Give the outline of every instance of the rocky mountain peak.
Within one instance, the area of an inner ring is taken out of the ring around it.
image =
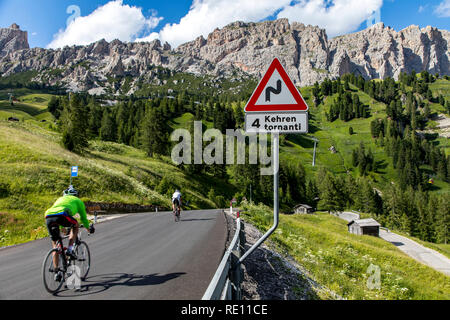
[[[16,23],[13,23],[9,28],[11,29],[20,30],[19,24],[18,26]]]
[[[397,79],[401,72],[419,72],[423,70],[444,75],[450,75],[450,53],[448,46],[450,35],[448,31],[430,27],[421,29],[417,26],[410,26],[398,32],[383,23],[378,23],[362,31],[329,39],[324,29],[298,22],[289,22],[287,18],[273,21],[266,21],[257,23],[237,21],[229,24],[222,28],[217,28],[205,37],[201,36],[174,49],[167,43],[162,44],[159,40],[129,43],[116,40],[108,42],[103,39],[86,46],[75,46],[52,50],[34,48],[29,50],[25,32],[20,30],[18,25],[0,30],[0,73],[4,77],[21,71],[36,70],[40,73],[34,80],[47,82],[51,84],[61,83],[72,90],[94,90],[99,93],[109,77],[132,77],[134,82],[157,82],[157,74],[152,70],[152,66],[159,66],[179,72],[228,77],[247,74],[260,78],[275,56],[279,59],[295,83],[300,86],[311,85],[326,78],[335,78],[347,73],[354,73],[368,79],[392,77]],[[51,73],[47,70],[58,70]]]
[[[0,57],[5,55],[11,52],[24,49],[29,49],[28,39],[28,35],[26,31],[22,31],[19,26],[15,22],[8,28],[0,28]]]

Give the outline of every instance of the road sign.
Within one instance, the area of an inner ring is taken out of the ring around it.
[[[72,166],[71,169],[71,177],[77,177],[78,175],[78,166]]]
[[[275,58],[271,64],[246,105],[244,110],[246,113],[251,112],[282,112],[307,111],[308,107],[301,95],[277,58]]]
[[[245,131],[249,133],[268,133],[276,131],[280,133],[308,133],[308,113],[304,112],[290,112],[288,113],[248,113],[245,117]]]
[[[235,199],[234,197],[231,201],[231,203],[237,203],[236,197]]]
[[[274,176],[274,215],[273,226],[258,240],[244,254],[238,261],[239,264],[264,241],[274,232],[278,225],[279,215],[279,133],[308,133],[308,107],[300,93],[291,80],[282,66],[278,59],[275,58],[271,64],[245,107],[245,131],[259,133],[264,132],[272,134],[272,149]]]
[[[308,133],[308,107],[300,93],[277,58],[275,58],[271,64],[260,82],[245,107],[245,131],[249,133],[270,133],[274,132],[283,133]]]

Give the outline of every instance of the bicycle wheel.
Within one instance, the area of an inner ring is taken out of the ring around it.
[[[63,269],[63,258],[61,254],[58,255],[58,268],[54,267],[53,259],[53,255],[57,253],[59,249],[53,248],[55,249],[50,250],[47,255],[43,262],[42,268],[43,280],[45,288],[49,293],[54,294],[60,289],[64,282],[64,272],[60,281],[56,281],[55,278],[56,274]]]
[[[176,210],[175,216],[175,220],[177,223],[180,219],[180,210],[178,210],[180,209]]]
[[[75,263],[80,269],[80,273],[81,279],[83,282],[86,278],[90,269],[90,251],[88,245],[83,241],[81,241],[77,246],[75,252],[77,258]]]

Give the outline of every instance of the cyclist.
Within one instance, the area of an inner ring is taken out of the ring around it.
[[[173,212],[175,212],[175,206],[177,206],[178,210],[182,211],[181,210],[182,200],[182,196],[181,192],[177,189],[176,189],[172,196],[172,202]]]
[[[79,213],[83,226],[91,233],[95,232],[94,226],[89,224],[84,203],[78,198],[79,194],[77,190],[71,185],[65,191],[64,189],[63,196],[56,200],[52,207],[45,212],[46,225],[53,244],[54,249],[57,245],[57,241],[60,237],[59,228],[60,226],[67,227],[71,227],[71,232],[69,238],[69,245],[66,254],[74,258],[73,245],[78,233],[78,223],[74,216],[75,214]],[[58,256],[54,255],[53,259],[55,267],[58,267]],[[59,273],[55,275],[55,280],[61,279],[62,275]]]

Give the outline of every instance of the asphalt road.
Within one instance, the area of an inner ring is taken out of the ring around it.
[[[436,251],[425,247],[418,243],[406,237],[397,234],[393,232],[380,229],[379,237],[393,244],[400,250],[414,259],[435,269],[445,274],[450,275],[450,259]],[[337,216],[349,222],[360,218],[357,214],[350,212],[340,212]]]
[[[450,276],[450,259],[436,251],[425,247],[418,243],[406,237],[397,234],[390,231],[380,230],[380,238],[381,238],[395,245],[399,249],[414,259],[435,269]]]
[[[0,249],[0,299],[150,299],[154,300],[201,299],[219,264],[224,252],[227,234],[226,222],[221,210],[200,210],[198,211],[182,211],[181,222],[174,223],[171,212],[148,213],[134,214],[101,223],[96,225],[96,233],[88,237],[84,237],[90,248],[92,260],[89,275],[79,291],[64,289],[55,296],[48,294],[44,289],[41,271],[42,262],[51,245],[49,237],[14,247]]]

